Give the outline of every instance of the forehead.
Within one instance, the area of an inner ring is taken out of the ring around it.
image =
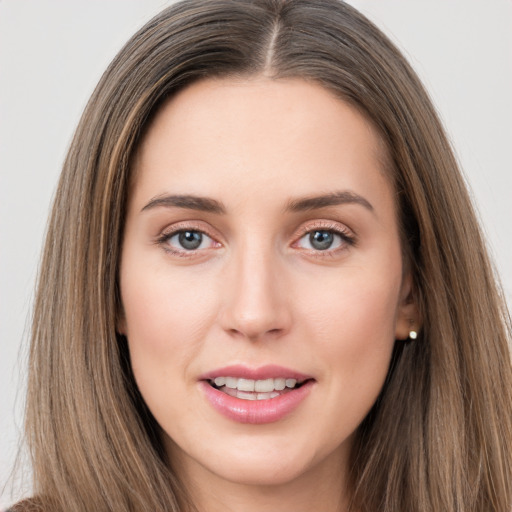
[[[204,194],[205,190],[211,195],[226,195],[227,187],[238,197],[248,198],[260,192],[268,194],[270,189],[286,190],[289,196],[328,192],[333,188],[376,188],[389,185],[385,172],[387,153],[381,138],[371,122],[357,110],[320,85],[298,79],[276,80],[261,77],[248,79],[211,79],[198,82],[181,91],[163,106],[152,121],[139,147],[134,161],[135,181],[134,196],[145,196],[168,192]]]

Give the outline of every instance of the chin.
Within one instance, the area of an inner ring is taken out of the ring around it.
[[[284,485],[292,482],[300,478],[300,476],[306,472],[309,465],[305,461],[292,458],[287,460],[277,452],[272,458],[262,457],[257,460],[246,458],[242,458],[238,455],[225,463],[220,467],[215,466],[208,469],[222,479],[238,485],[256,486],[265,487]]]

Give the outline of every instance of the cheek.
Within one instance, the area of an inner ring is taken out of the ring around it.
[[[174,425],[191,406],[184,398],[192,381],[191,370],[192,364],[201,350],[202,342],[216,314],[213,294],[201,293],[200,278],[195,281],[181,277],[179,273],[171,272],[166,264],[153,266],[137,264],[144,259],[136,257],[132,266],[127,258],[121,272],[121,296],[125,317],[125,322],[131,365],[136,383],[144,400],[159,424],[163,427]]]
[[[315,325],[316,338],[339,347],[352,346],[356,351],[364,349],[367,344],[372,345],[394,341],[394,331],[400,283],[400,272],[395,272],[393,277],[383,274],[368,275],[367,271],[360,271],[356,269],[351,269],[346,272],[340,272],[339,276],[332,277],[322,284],[317,281],[315,287],[316,291],[313,295],[309,294],[308,300],[303,302],[301,306],[302,316],[308,318],[311,325]],[[335,340],[343,340],[343,343],[336,343]],[[305,294],[296,294],[301,297]]]
[[[212,296],[201,292],[199,284],[180,278],[180,274],[138,265],[130,265],[126,263],[121,276],[121,295],[125,317],[126,335],[128,340],[133,371],[137,379],[152,378],[152,374],[166,374],[181,368],[181,375],[200,348],[200,343],[215,314],[215,306]]]
[[[315,355],[319,366],[328,362],[329,368],[328,375],[330,399],[340,403],[340,410],[346,420],[350,417],[350,422],[354,428],[360,423],[375,401],[381,389],[388,371],[392,350],[395,342],[394,335],[395,320],[401,276],[399,268],[395,273],[391,272],[369,276],[367,272],[359,272],[353,268],[349,276],[340,276],[339,280],[334,280],[319,293],[302,306],[303,317],[307,319],[308,336],[315,340]],[[322,414],[322,410],[318,409],[318,414]]]

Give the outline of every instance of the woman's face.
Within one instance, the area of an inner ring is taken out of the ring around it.
[[[274,80],[259,78],[248,80],[207,80],[190,86],[167,103],[153,120],[134,161],[135,180],[129,204],[123,244],[120,281],[124,314],[117,328],[127,336],[134,375],[143,398],[162,429],[165,445],[176,471],[194,481],[225,481],[258,484],[280,484],[316,474],[340,474],[350,448],[353,434],[374,403],[385,380],[395,339],[406,339],[412,314],[409,276],[404,273],[393,190],[385,172],[386,153],[375,129],[360,113],[319,86],[299,80]]]

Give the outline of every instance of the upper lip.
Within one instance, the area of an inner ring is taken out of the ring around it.
[[[212,380],[217,377],[226,376],[238,378],[242,378],[256,380],[262,380],[272,378],[286,378],[295,379],[298,381],[305,381],[313,378],[312,376],[278,365],[266,365],[255,368],[248,367],[243,365],[231,365],[212,370],[203,374],[198,378],[201,380]]]

